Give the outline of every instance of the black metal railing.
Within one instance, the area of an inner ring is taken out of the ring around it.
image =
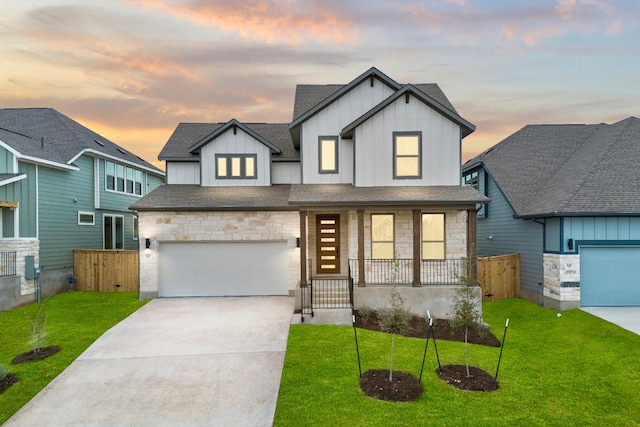
[[[360,274],[364,274],[364,282],[368,285],[390,285],[394,283],[398,285],[411,285],[413,282],[413,259],[364,259],[364,272],[360,272],[358,268],[359,264],[357,259],[350,259],[349,263],[350,277],[358,284],[360,279]],[[445,259],[443,260],[421,260],[420,271],[420,280],[422,285],[453,285],[460,284],[460,278],[464,275],[465,259]]]
[[[310,314],[313,318],[313,282],[311,278],[312,266],[312,260],[308,258],[307,263],[307,285],[301,285],[301,321],[304,322],[304,318],[305,314]]]
[[[0,277],[11,276],[15,276],[17,273],[16,261],[17,257],[17,252],[0,252]]]
[[[313,298],[313,309],[334,309],[351,308],[351,299],[349,285],[349,280],[346,278],[313,278],[313,288],[312,292]]]

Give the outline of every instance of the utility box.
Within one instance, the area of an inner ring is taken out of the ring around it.
[[[36,278],[35,265],[35,257],[32,255],[29,255],[25,256],[25,273],[24,277],[28,280],[32,280]]]

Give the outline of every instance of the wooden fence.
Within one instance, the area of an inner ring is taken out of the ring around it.
[[[138,292],[139,264],[138,251],[128,250],[74,250],[74,275],[76,279],[74,289],[85,291],[116,292]]]
[[[487,257],[478,257],[478,279],[482,287],[483,301],[490,301],[518,297],[520,296],[520,254],[511,254],[506,255]]]

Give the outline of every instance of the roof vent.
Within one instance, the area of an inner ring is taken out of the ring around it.
[[[123,154],[127,154],[126,151],[121,148],[118,147],[117,150]]]
[[[101,146],[104,146],[104,142],[103,144],[102,142],[98,140],[94,140],[94,142]]]

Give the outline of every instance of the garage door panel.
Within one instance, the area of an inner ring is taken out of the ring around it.
[[[640,305],[640,247],[581,247],[580,255],[581,276],[580,280],[581,292],[581,305],[586,307],[591,306],[631,306]]]
[[[286,242],[160,242],[159,295],[163,297],[190,296],[240,296],[263,295],[288,295],[287,275],[288,261]]]

